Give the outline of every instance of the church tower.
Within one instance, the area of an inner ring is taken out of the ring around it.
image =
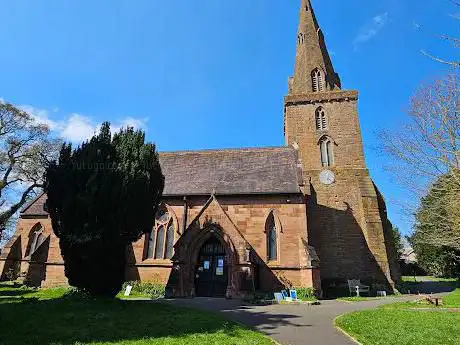
[[[348,279],[359,279],[375,286],[392,286],[395,276],[391,277],[390,267],[391,249],[388,245],[391,223],[387,220],[384,200],[373,183],[366,167],[357,110],[358,92],[353,90],[343,90],[339,76],[335,71],[325,44],[325,40],[316,18],[310,0],[301,0],[294,75],[288,80],[288,94],[285,98],[284,118],[286,144],[297,148],[302,165],[308,200],[308,231],[309,243],[314,246],[320,258],[323,287],[343,283]]]

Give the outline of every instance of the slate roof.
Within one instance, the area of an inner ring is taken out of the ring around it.
[[[21,215],[40,216],[47,216],[48,214],[44,209],[44,205],[46,201],[46,195],[43,193],[39,194],[39,195],[24,206],[21,212]]]
[[[250,148],[217,150],[165,152],[160,153],[160,162],[165,179],[165,187],[163,195],[168,196],[203,195],[215,194],[220,195],[263,194],[300,193],[297,152],[291,147]]]
[[[216,150],[185,151],[169,152],[159,152],[160,162],[165,179],[164,196],[176,196],[209,195],[213,194],[220,195],[273,194],[289,194],[300,193],[300,187],[301,175],[299,171],[297,153],[294,148],[286,146],[285,147],[251,148]],[[41,194],[24,207],[20,214],[31,216],[46,216],[47,212],[43,208],[46,198],[46,194]]]

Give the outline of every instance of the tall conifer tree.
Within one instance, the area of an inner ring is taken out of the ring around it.
[[[70,285],[80,288],[94,295],[114,296],[120,290],[125,278],[126,255],[128,246],[152,229],[155,213],[163,191],[164,181],[154,143],[145,143],[145,133],[132,128],[124,129],[112,137],[109,123],[103,123],[99,133],[75,149],[69,144],[64,144],[60,152],[59,161],[51,164],[46,172],[47,209],[50,215],[54,232],[60,241],[60,246],[65,266],[65,273]]]

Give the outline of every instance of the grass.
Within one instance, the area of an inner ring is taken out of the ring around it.
[[[402,276],[402,281],[405,282],[420,282],[424,281],[439,282],[455,282],[458,280],[455,278],[447,278],[428,276]]]
[[[259,333],[232,322],[226,320],[219,315],[190,309],[178,308],[164,303],[145,301],[124,301],[117,299],[100,299],[84,298],[67,294],[68,289],[47,289],[40,290],[0,285],[0,345],[46,344],[53,345],[81,345],[85,344],[98,345],[116,344],[121,345],[174,345],[197,344],[248,345],[264,345],[273,344],[272,340]]]
[[[426,302],[402,302],[388,305],[372,310],[365,310],[347,314],[336,319],[336,325],[352,336],[364,345],[430,345],[434,344],[453,345],[460,345],[460,312],[450,312],[443,310],[435,310],[436,307],[430,305]],[[458,289],[451,294],[443,299],[444,303],[443,307],[454,308],[460,307],[460,289]],[[434,308],[430,310],[413,310],[416,308]]]
[[[336,299],[338,300],[348,302],[361,302],[365,301],[382,299],[393,296],[395,295],[390,295],[386,297],[370,297],[364,296],[356,297],[358,296],[348,297],[342,297]]]
[[[456,308],[460,308],[460,288],[457,288],[454,292],[443,298],[443,307]]]

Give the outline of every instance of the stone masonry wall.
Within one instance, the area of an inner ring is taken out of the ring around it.
[[[315,247],[321,261],[321,279],[326,282],[338,280],[342,282],[348,279],[359,279],[371,283],[382,283],[387,286],[392,283],[389,272],[388,261],[376,193],[368,186],[373,186],[365,164],[361,135],[357,112],[357,92],[353,91],[312,93],[301,95],[289,96],[285,97],[285,130],[286,144],[298,147],[306,183],[310,182],[310,191],[306,191],[309,200],[308,213],[309,243]],[[320,153],[319,141],[324,134],[333,140],[333,165],[326,168],[334,172],[336,179],[332,185],[325,185],[319,182],[319,174],[323,170]],[[325,109],[327,118],[327,130],[317,131],[315,121],[315,111],[320,106]]]
[[[311,262],[305,247],[307,240],[307,216],[304,196],[299,194],[282,196],[218,197],[219,204],[253,249],[255,253],[271,272],[279,277],[282,281],[287,281],[296,286],[315,287],[320,288],[318,276],[318,269],[312,270]],[[7,260],[21,262],[22,275],[28,275],[30,279],[34,280],[33,285],[41,285],[47,287],[63,285],[67,284],[62,257],[60,253],[59,241],[52,231],[50,219],[46,217],[30,219],[21,218],[18,223],[17,230],[10,247],[19,247],[20,251],[10,252],[6,246],[0,260],[0,264],[4,266]],[[128,249],[127,280],[153,281],[163,283],[168,281],[173,266],[171,260],[163,260],[145,259],[145,235]],[[30,232],[38,222],[43,226],[43,233],[47,238],[47,252],[42,261],[27,260],[24,256],[30,243]],[[279,239],[278,260],[274,262],[267,262],[267,236],[265,232],[265,224],[270,212],[274,212],[279,225],[278,241]],[[184,205],[182,200],[173,198],[163,200],[174,214],[175,226],[175,242],[180,238],[184,228]],[[202,210],[207,201],[205,197],[196,197],[188,200],[187,217],[187,227]],[[222,215],[210,213],[209,218],[220,217]],[[261,289],[264,285],[263,274],[261,275]]]

